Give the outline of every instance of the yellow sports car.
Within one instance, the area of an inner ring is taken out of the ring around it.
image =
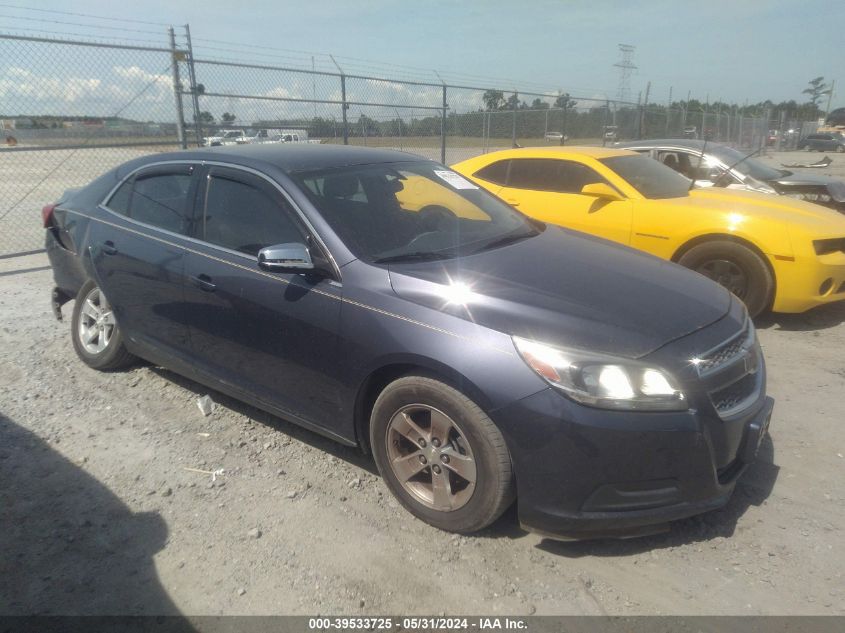
[[[452,168],[534,218],[620,242],[686,266],[716,280],[744,300],[752,316],[769,309],[778,312],[802,312],[812,307],[845,299],[845,216],[829,208],[789,198],[743,191],[710,188],[690,190],[690,180],[658,162],[627,150],[581,147],[552,147],[506,150],[483,155],[455,164]]]

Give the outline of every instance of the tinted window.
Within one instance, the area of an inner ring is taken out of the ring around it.
[[[579,193],[584,186],[588,184],[605,182],[601,176],[590,168],[582,164],[570,161],[546,159],[521,159],[512,161],[508,183],[508,186],[515,188],[563,193]]]
[[[136,177],[130,204],[129,214],[131,218],[160,228],[179,233],[187,233],[187,220],[186,216],[187,200],[192,176],[187,173],[174,173],[166,174],[160,173],[147,176],[140,176]]]
[[[377,164],[300,173],[293,175],[322,216],[356,256],[369,260],[438,259],[495,247],[504,239],[526,239],[539,233],[543,227],[528,219],[458,174],[437,163],[426,161]]]
[[[234,250],[256,256],[260,248],[290,242],[303,242],[304,238],[291,216],[286,201],[268,185],[250,184],[218,175],[211,178],[208,185],[202,236],[205,241]]]
[[[502,161],[498,161],[487,166],[476,172],[474,175],[475,176],[486,181],[505,186],[507,180],[508,166],[510,161],[504,160]]]
[[[108,208],[123,215],[129,215],[129,204],[133,185],[133,181],[131,179],[128,181],[123,183],[112,196],[107,203]]]
[[[655,160],[640,155],[634,156],[627,155],[599,159],[646,198],[653,199],[683,197],[687,196],[691,181],[669,167]]]

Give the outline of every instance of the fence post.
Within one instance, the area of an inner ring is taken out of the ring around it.
[[[189,78],[191,89],[194,114],[194,122],[197,146],[202,146],[202,134],[199,104],[199,91],[196,79],[192,46],[189,25],[184,25],[188,50],[188,62]]]
[[[445,82],[442,87],[442,102],[441,125],[441,163],[446,164],[446,123],[447,101],[447,87]]]
[[[563,104],[562,115],[561,136],[559,144],[562,146],[565,145],[566,135],[567,109],[569,100],[567,96],[567,98]]]
[[[601,127],[600,133],[602,141],[602,147],[606,146],[606,142],[607,126],[608,116],[610,112],[610,101],[606,100],[605,108],[603,116],[602,129]]]
[[[518,92],[514,90],[514,95],[512,113],[512,147],[515,148],[517,147],[516,136],[516,122],[517,118],[518,96]]]
[[[348,131],[348,125],[347,112],[348,106],[346,96],[346,81],[345,74],[341,74],[342,109],[343,139],[343,144],[348,145],[348,140],[349,136]]]
[[[168,29],[171,47],[171,52],[173,87],[175,98],[177,118],[176,124],[177,128],[177,139],[182,149],[187,149],[184,127],[184,116],[182,100],[182,88],[179,73],[178,63],[180,58],[184,59],[184,53],[177,50],[176,46],[174,29],[170,26]]]

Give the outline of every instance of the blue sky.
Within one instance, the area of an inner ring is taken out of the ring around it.
[[[581,0],[464,0],[460,2],[439,0],[311,0],[303,3],[280,0],[209,0],[177,3],[170,0],[139,0],[119,3],[100,0],[40,0],[36,5],[20,0],[8,0],[8,4],[174,24],[190,23],[198,54],[236,57],[269,63],[309,65],[310,53],[332,53],[347,70],[433,81],[437,69],[446,79],[470,84],[542,91],[564,90],[581,97],[615,97],[619,86],[617,43],[636,45],[634,61],[638,68],[631,78],[632,99],[651,81],[651,100],[665,103],[672,86],[674,98],[719,99],[727,101],[800,100],[809,79],[821,75],[837,84],[833,107],[845,105],[845,39],[845,2],[778,0],[709,0],[705,2]],[[162,27],[146,24],[135,25],[19,10],[0,5],[0,31],[20,32],[32,29],[109,34],[108,30],[35,21],[41,19],[133,28],[154,33],[124,33],[128,37],[155,40]],[[239,54],[219,50],[230,46],[209,39],[289,50],[234,48]],[[317,54],[319,68],[331,63],[328,58]],[[16,16],[30,16],[30,21],[12,19]]]

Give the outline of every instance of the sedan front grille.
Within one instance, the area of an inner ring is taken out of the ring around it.
[[[742,409],[753,400],[755,400],[758,393],[758,377],[756,373],[749,373],[744,376],[735,382],[712,393],[711,398],[714,407],[721,417],[727,417],[737,412]]]
[[[697,359],[696,366],[700,376],[709,374],[737,360],[749,350],[754,345],[754,334],[753,327],[749,319],[741,332],[716,348],[702,355]]]

